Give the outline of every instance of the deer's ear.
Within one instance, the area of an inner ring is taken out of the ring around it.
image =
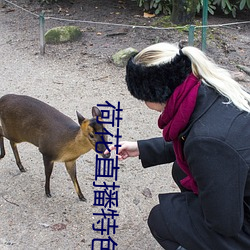
[[[81,125],[82,123],[85,119],[78,111],[76,111],[79,124]]]
[[[92,109],[92,113],[93,117],[95,117],[100,116],[101,118],[101,111],[95,106],[93,106]]]

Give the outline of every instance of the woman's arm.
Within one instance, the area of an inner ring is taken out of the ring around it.
[[[173,148],[172,143],[168,143],[161,137],[157,138],[156,138],[144,140],[140,140],[137,142],[123,141],[119,143],[118,151],[117,155],[119,160],[123,160],[129,157],[139,157],[141,160],[143,167],[147,167],[168,163],[175,161],[175,156]],[[115,151],[117,148],[113,145],[108,149]],[[108,150],[106,150],[105,153],[108,153]]]
[[[145,168],[157,165],[168,163],[175,161],[175,154],[174,152],[172,143],[167,142],[161,137],[157,137],[159,138],[155,138],[144,140],[139,140],[138,143],[139,153],[139,157],[141,160],[142,166]]]

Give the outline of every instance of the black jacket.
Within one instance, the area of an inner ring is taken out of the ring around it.
[[[232,104],[224,104],[228,101],[211,88],[201,84],[198,95],[196,106],[189,123],[186,129],[180,134],[179,139],[183,141],[183,148],[185,157],[192,174],[198,186],[199,192],[198,196],[188,192],[185,194],[178,194],[184,197],[185,204],[191,222],[185,226],[195,228],[194,234],[199,235],[204,242],[203,249],[250,249],[250,175],[249,171],[250,163],[250,114],[241,111]],[[162,137],[138,142],[141,160],[144,167],[147,167],[175,161],[175,157],[172,144],[164,141]],[[173,196],[177,194],[164,194],[160,196],[160,202],[163,212],[167,211],[167,207],[172,204]],[[198,247],[192,245],[192,249],[198,249]],[[180,201],[180,206],[183,206]]]

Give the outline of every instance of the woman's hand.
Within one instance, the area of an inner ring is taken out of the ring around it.
[[[119,142],[120,147],[118,147],[118,152],[117,157],[118,155],[118,160],[123,160],[129,157],[134,157],[139,156],[139,151],[137,142],[121,141],[123,142]],[[116,150],[116,146],[114,145],[113,145],[109,148],[111,151]],[[108,153],[108,151],[107,149],[104,153],[104,154]]]

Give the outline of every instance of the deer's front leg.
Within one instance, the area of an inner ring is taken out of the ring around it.
[[[82,201],[86,201],[86,199],[83,195],[80,188],[77,178],[76,173],[76,161],[71,161],[69,162],[65,162],[65,165],[68,172],[70,176],[72,181],[73,181],[74,186],[80,200]]]
[[[45,170],[45,178],[46,176],[45,185],[45,192],[47,197],[51,197],[50,186],[50,179],[53,169],[54,163],[50,158],[45,155],[43,155],[43,158]]]

